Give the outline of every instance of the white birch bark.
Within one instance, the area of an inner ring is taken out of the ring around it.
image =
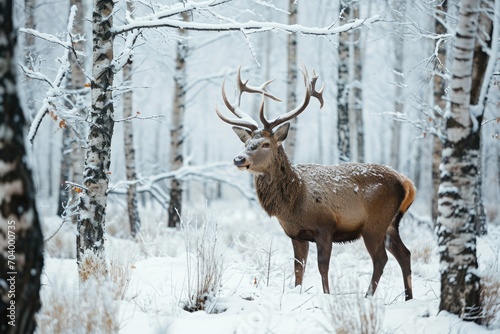
[[[133,125],[132,121],[126,121],[123,126],[124,144],[125,158],[126,178],[130,183],[127,188],[127,209],[131,235],[134,238],[138,232],[139,233],[141,224],[137,204],[137,194],[136,175],[135,152],[134,146]],[[129,82],[129,90],[123,94],[123,116],[125,119],[133,116],[133,94],[131,86],[132,86],[132,58],[129,58],[128,62],[123,69],[123,79]],[[135,4],[132,0],[127,0],[127,11],[131,13],[131,17],[135,10]]]
[[[486,106],[485,104],[486,96],[482,96],[491,82],[490,78],[486,77],[488,65],[493,71],[495,58],[492,59],[493,63],[489,65],[489,55],[484,49],[484,44],[491,50],[493,34],[493,23],[491,19],[486,13],[490,10],[494,8],[494,4],[492,0],[483,0],[481,3],[481,13],[479,17],[478,28],[478,35],[475,43],[471,99],[471,104],[476,111],[477,109],[477,114],[472,116],[477,118],[478,125],[482,123],[484,111]],[[478,175],[476,179],[475,193],[476,213],[476,219],[475,223],[477,235],[483,235],[487,234],[487,222],[483,199],[483,168],[482,159],[478,158]],[[482,153],[483,141],[479,133],[479,145],[478,150]]]
[[[64,128],[62,136],[61,157],[61,161],[59,177],[59,184],[58,205],[56,214],[62,217],[66,215],[71,216],[71,213],[66,210],[69,208],[69,189],[67,189],[66,182],[70,180],[70,172],[71,164],[69,158],[71,147],[71,140],[70,129]]]
[[[0,277],[0,333],[33,333],[36,325],[35,314],[40,309],[40,278],[43,266],[43,238],[35,201],[35,192],[31,171],[26,162],[27,158],[25,141],[26,137],[26,120],[18,98],[15,69],[17,65],[15,61],[14,52],[16,45],[16,33],[14,29],[13,4],[11,0],[0,0],[0,209],[0,269],[2,273]]]
[[[403,23],[406,10],[406,0],[391,0],[391,9],[396,22],[394,37],[394,79],[395,89],[394,112],[397,113],[404,113],[404,97],[403,93],[404,79],[403,66],[404,61],[403,54],[404,48],[403,31],[403,27],[401,24]],[[395,119],[393,122],[391,143],[390,160],[389,164],[395,169],[399,169],[399,161],[401,141],[401,123]]]
[[[179,32],[179,39],[177,43],[177,50],[175,76],[174,99],[172,108],[170,154],[170,170],[175,171],[182,167],[184,158],[183,154],[184,146],[184,122],[186,90],[186,60],[188,53],[188,48],[186,36],[187,32],[181,29]],[[180,223],[180,216],[182,212],[182,181],[176,178],[173,178],[170,185],[170,199],[168,213],[169,218],[168,223],[168,227],[177,227]],[[188,13],[184,12],[182,14],[183,20],[188,21]]]
[[[338,58],[338,69],[337,92],[337,125],[338,139],[337,144],[339,152],[339,162],[343,163],[351,161],[350,132],[350,122],[348,100],[349,102],[349,87],[348,83],[349,79],[349,69],[348,65],[349,61],[349,32],[344,32],[339,35]],[[349,17],[350,8],[347,6],[341,9],[345,17]]]
[[[25,34],[24,57],[25,66],[33,70],[33,65],[36,61],[37,55],[35,49],[35,37],[30,34]],[[36,30],[36,21],[35,14],[36,4],[36,0],[25,0],[24,3],[25,24],[25,28]],[[32,117],[35,113],[34,96],[34,89],[29,84],[27,89],[26,89],[25,93],[27,112],[28,117]],[[30,82],[31,78],[27,80]]]
[[[441,38],[436,40],[437,56],[435,60],[435,66],[434,70],[436,73],[433,78],[434,90],[434,122],[436,127],[441,128],[443,124],[442,116],[446,108],[446,94],[445,90],[447,83],[445,80],[446,74],[446,58],[447,50],[444,43],[444,40]],[[431,169],[433,194],[431,200],[432,220],[436,225],[438,214],[438,192],[440,181],[440,173],[439,168],[441,163],[442,147],[441,139],[436,134],[433,138],[432,163]],[[436,35],[443,35],[447,32],[444,24],[448,7],[446,1],[435,8],[435,23],[434,27]]]
[[[353,138],[353,143],[355,143],[355,156],[354,160],[357,162],[364,162],[364,151],[365,147],[364,142],[364,128],[363,109],[362,82],[363,58],[361,44],[361,30],[355,30],[350,33],[350,52],[353,62],[351,70],[352,70],[353,85],[351,90],[349,108],[353,110],[349,113],[354,117]],[[359,2],[354,0],[351,4],[351,19],[359,18]]]
[[[460,0],[458,24],[454,39],[451,87],[451,108],[445,118],[445,137],[443,145],[438,208],[439,213],[437,234],[440,252],[441,292],[440,309],[456,314],[467,320],[477,320],[480,310],[480,279],[477,272],[478,266],[476,254],[476,239],[474,222],[476,213],[474,199],[479,151],[479,126],[473,127],[470,105],[475,40],[477,36],[479,0]]]
[[[111,64],[113,59],[113,35],[110,30],[113,18],[114,0],[94,0],[93,9],[93,61],[91,91],[92,105],[87,119],[89,123],[89,130],[85,160],[83,178],[84,191],[79,196],[79,208],[77,231],[77,259],[81,276],[83,272],[82,260],[85,253],[89,252],[95,254],[99,258],[103,258],[105,221],[111,149],[111,140],[114,127],[112,89],[114,74]]]
[[[297,34],[293,33],[288,35],[287,40],[287,106],[286,110],[292,110],[296,107],[297,101],[296,89],[297,81]],[[291,162],[295,161],[294,160],[296,148],[297,126],[298,117],[290,121],[290,127],[286,142],[285,143],[285,149]],[[293,25],[297,24],[297,18],[298,6],[295,0],[289,0],[289,25]]]

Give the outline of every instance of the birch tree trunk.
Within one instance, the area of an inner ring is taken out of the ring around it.
[[[74,183],[81,184],[83,171],[83,151],[81,143],[79,141],[79,137],[84,135],[85,130],[80,124],[75,123],[74,127],[67,126],[62,129],[62,146],[59,197],[57,214],[71,217],[72,223],[76,223],[75,207],[73,203],[77,195],[75,188],[66,186],[65,182],[69,180]],[[66,74],[67,82],[67,89],[72,93],[68,98],[70,101],[67,108],[75,110],[83,119],[85,111],[85,99],[81,94],[76,92],[83,89],[85,82],[85,76],[82,68],[74,54],[69,52],[70,72]],[[70,0],[70,7],[76,5],[77,9],[72,32],[75,35],[81,35],[85,34],[84,25],[85,20],[84,16],[85,10],[81,0]],[[73,44],[74,49],[80,51],[84,51],[86,44],[82,41],[78,41]]]
[[[79,209],[77,229],[77,259],[81,278],[84,269],[82,263],[85,253],[90,252],[99,258],[103,258],[104,246],[104,237],[109,167],[110,167],[111,141],[114,127],[112,89],[114,75],[111,63],[113,59],[113,35],[110,30],[113,18],[114,0],[94,0],[93,9],[93,61],[91,91],[92,107],[88,116],[89,127],[83,177],[84,191],[79,194]]]
[[[480,312],[480,279],[477,274],[478,264],[476,254],[475,218],[476,214],[474,197],[479,153],[479,124],[474,129],[471,117],[470,103],[475,41],[477,35],[479,0],[460,0],[459,14],[453,54],[451,88],[451,108],[445,119],[445,136],[442,153],[441,182],[439,189],[439,210],[437,234],[440,252],[441,290],[440,309],[458,315],[466,320],[477,320]]]
[[[124,138],[125,163],[126,173],[126,178],[130,183],[127,188],[127,205],[128,217],[130,226],[131,236],[134,237],[139,233],[141,224],[137,204],[137,186],[134,182],[136,179],[135,152],[134,146],[133,125],[132,121],[126,121],[123,126]],[[130,57],[128,62],[123,69],[123,73],[124,81],[128,81],[130,86],[129,90],[124,93],[123,98],[123,118],[127,118],[133,116],[133,103],[132,80],[132,58]],[[135,4],[132,0],[127,0],[127,9],[132,15],[135,10]]]
[[[170,154],[170,167],[172,171],[177,170],[183,166],[184,130],[184,123],[186,88],[186,59],[188,55],[188,48],[186,36],[187,34],[186,30],[179,30],[179,38],[177,45],[176,66],[174,80],[175,80],[174,99],[172,108]],[[168,227],[175,227],[179,225],[182,211],[182,182],[176,178],[172,178],[170,189],[170,200],[168,212],[169,219],[168,222]],[[182,15],[183,20],[188,21],[188,13],[184,12]]]
[[[487,80],[487,86],[491,78],[485,78],[486,70],[488,65],[489,57],[488,53],[484,50],[483,45],[479,40],[482,39],[486,47],[491,48],[491,36],[493,36],[493,23],[486,13],[485,5],[487,2],[490,8],[494,8],[494,4],[492,0],[483,0],[481,3],[482,10],[479,17],[479,23],[478,36],[475,43],[473,71],[472,76],[471,105],[478,110],[483,110],[479,113],[483,115],[485,106],[483,101],[481,101],[481,91],[483,87],[483,83]],[[487,234],[487,222],[483,199],[483,168],[482,159],[478,158],[478,174],[476,178],[475,194],[476,212],[476,219],[475,223],[477,235],[483,235]],[[479,140],[479,145],[478,150],[482,153],[482,138],[478,132]],[[479,116],[478,121],[480,125],[483,117]],[[487,36],[482,36],[484,32]]]
[[[296,107],[297,101],[296,91],[297,79],[297,34],[293,33],[294,34],[288,34],[287,41],[287,110],[292,110]],[[295,157],[297,130],[297,117],[290,121],[290,127],[286,142],[285,143],[285,149],[290,160],[293,162]],[[297,24],[297,6],[296,0],[289,0],[289,25]]]
[[[43,265],[43,239],[35,201],[35,193],[31,171],[26,164],[25,131],[27,126],[24,114],[19,102],[17,91],[15,69],[17,65],[15,61],[14,52],[16,45],[16,35],[13,24],[13,3],[9,0],[0,0],[0,141],[0,269],[2,273],[0,277],[0,333],[33,333],[35,329],[35,314],[39,309],[41,304],[39,295],[40,281]]]
[[[434,89],[434,116],[435,126],[440,130],[443,125],[442,116],[446,109],[446,93],[445,91],[447,84],[445,80],[446,74],[446,48],[442,37],[436,41],[436,46],[438,50],[437,58],[435,62]],[[436,225],[438,214],[438,192],[440,181],[440,169],[442,150],[442,146],[441,139],[436,134],[433,138],[432,163],[431,169],[432,177],[432,183],[433,193],[431,201],[432,220]],[[445,0],[435,9],[435,33],[439,35],[443,35],[447,32],[444,24],[448,7],[447,1]]]
[[[349,98],[349,89],[348,85],[349,77],[348,65],[349,61],[349,32],[344,32],[339,35],[338,58],[338,69],[337,92],[337,125],[338,139],[339,161],[340,163],[349,162],[351,159],[350,136],[350,131],[349,108],[348,104]],[[347,19],[348,19],[350,10],[348,6],[341,9],[341,11]]]
[[[70,173],[71,165],[69,157],[71,150],[71,130],[67,127],[62,130],[62,131],[61,162],[59,177],[59,190],[58,197],[57,210],[56,214],[62,217],[65,215],[71,215],[71,213],[65,210],[69,207],[70,197],[69,193],[70,191],[65,182],[70,180]]]
[[[83,178],[84,152],[82,143],[80,138],[85,138],[86,132],[86,125],[77,122],[74,126],[74,130],[71,134],[71,142],[69,160],[71,164],[70,169],[70,180],[75,183],[81,184]],[[85,120],[85,111],[88,105],[88,99],[82,95],[87,93],[78,94],[76,91],[81,91],[85,85],[86,78],[83,67],[85,65],[79,61],[71,52],[69,56],[71,73],[71,87],[75,90],[73,97],[74,108],[76,113]],[[70,6],[77,5],[77,10],[73,30],[74,34],[85,35],[85,24],[86,20],[85,15],[86,6],[83,0],[70,0]],[[85,51],[85,41],[78,41],[74,46],[75,50]],[[70,203],[76,200],[76,192],[74,187],[69,190],[69,197]],[[71,217],[73,222],[76,223],[76,213],[72,207]]]
[[[403,31],[403,27],[401,24],[404,18],[406,10],[406,0],[391,0],[391,9],[396,21],[396,25],[394,35],[394,76],[395,90],[394,113],[404,113],[404,99],[403,92],[404,80],[403,65],[404,61],[403,54],[404,48]],[[399,167],[399,159],[401,143],[401,122],[394,120],[393,124],[391,145],[390,158],[390,165],[398,170]]]
[[[360,162],[364,162],[364,130],[363,109],[362,86],[362,71],[361,36],[361,32],[358,28],[350,32],[350,57],[353,61],[352,71],[353,85],[350,92],[351,100],[348,107],[353,110],[349,113],[354,117],[354,142],[356,146],[356,150],[355,161]],[[355,19],[359,18],[359,1],[353,1],[351,4],[350,19]]]
[[[34,70],[34,64],[36,61],[37,56],[35,50],[35,37],[31,34],[25,34],[24,38],[25,42],[24,49],[24,59],[26,67]],[[30,29],[36,30],[36,23],[35,14],[36,4],[36,0],[25,0],[24,6],[25,22],[25,28]],[[34,96],[34,89],[26,89],[26,101],[27,113],[28,117],[32,117],[35,113]],[[31,79],[27,78],[29,83]],[[32,88],[31,85],[28,85],[29,88]]]

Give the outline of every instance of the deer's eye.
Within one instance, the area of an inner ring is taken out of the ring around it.
[[[270,146],[270,144],[266,142],[267,143],[263,143],[262,146],[262,148],[269,148]]]

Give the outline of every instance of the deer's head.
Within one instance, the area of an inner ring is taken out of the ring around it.
[[[290,125],[289,121],[297,116],[305,110],[310,101],[311,97],[317,98],[322,108],[323,104],[323,86],[318,92],[315,88],[318,77],[314,71],[311,79],[308,78],[308,74],[304,66],[302,72],[306,89],[306,93],[302,103],[294,109],[272,120],[268,120],[265,116],[264,111],[264,100],[266,96],[276,101],[282,101],[268,91],[267,86],[274,80],[270,80],[257,87],[248,85],[248,80],[241,81],[241,65],[237,75],[237,100],[233,103],[229,102],[226,95],[224,87],[225,80],[222,86],[222,95],[225,106],[238,118],[228,118],[221,114],[216,105],[216,113],[223,121],[229,124],[234,125],[233,129],[240,139],[245,145],[245,149],[234,158],[234,164],[241,170],[247,170],[250,172],[258,174],[265,173],[271,164],[275,161],[274,157],[282,147],[282,143],[287,137]],[[247,114],[240,109],[241,96],[244,92],[262,94],[262,101],[260,106],[259,115],[262,127]]]

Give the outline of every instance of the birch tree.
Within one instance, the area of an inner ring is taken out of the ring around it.
[[[351,161],[350,130],[350,122],[349,107],[348,103],[349,99],[349,47],[349,34],[346,32],[339,35],[338,58],[337,100],[337,124],[338,140],[339,160],[341,163]],[[341,15],[345,18],[349,18],[350,9],[348,4],[341,8]]]
[[[185,30],[180,29],[177,45],[176,61],[174,79],[175,83],[174,88],[174,98],[172,108],[172,113],[170,137],[170,168],[173,172],[183,166],[184,156],[183,152],[185,135],[183,129],[185,112],[186,108],[186,86],[187,82],[186,63],[189,49],[187,43],[187,35]],[[180,218],[182,211],[182,184],[180,179],[172,178],[170,185],[170,197],[168,213],[169,218],[168,223],[168,227],[177,227],[180,223]],[[183,11],[182,16],[183,21],[188,21],[188,14]]]
[[[364,130],[362,110],[362,64],[360,42],[360,35],[359,31],[350,31],[339,35],[338,58],[337,103],[337,117],[339,160],[342,162],[348,162],[354,159],[356,162],[364,162]],[[341,17],[348,22],[359,16],[359,1],[350,1],[348,2],[342,2]]]
[[[395,90],[394,111],[396,114],[400,114],[404,113],[404,93],[403,95],[404,80],[403,65],[404,59],[403,55],[404,51],[403,26],[402,25],[406,10],[406,0],[391,0],[391,11],[396,20],[396,26],[394,34],[394,80]],[[397,169],[399,164],[400,145],[401,143],[401,124],[398,120],[393,121],[391,145],[390,158],[390,165]]]
[[[32,35],[26,35],[24,42],[24,63],[26,67],[33,69],[38,57],[35,50],[35,37]],[[29,29],[36,29],[36,21],[35,14],[36,4],[36,0],[24,0],[25,27]],[[34,108],[34,90],[31,86],[29,90],[28,88],[25,93],[26,95],[27,116],[32,117],[35,111]]]
[[[477,272],[475,217],[477,213],[475,206],[475,188],[478,171],[480,122],[482,115],[471,109],[471,93],[473,89],[473,71],[475,42],[478,32],[480,0],[460,0],[458,23],[454,37],[453,58],[451,68],[451,109],[445,115],[445,135],[442,154],[441,181],[439,189],[438,243],[440,247],[441,275],[441,300],[439,308],[458,315],[466,320],[477,320],[480,313],[480,278]]]
[[[446,108],[446,94],[445,89],[448,82],[444,79],[447,77],[446,60],[446,56],[447,52],[445,42],[446,40],[444,36],[447,33],[445,25],[448,4],[446,0],[435,7],[435,13],[434,28],[437,36],[441,36],[436,40],[435,49],[437,52],[435,60],[435,74],[433,79],[434,111],[434,123],[438,133],[433,138],[432,165],[431,169],[433,194],[431,199],[432,221],[436,224],[438,215],[438,192],[440,181],[440,174],[439,167],[441,163],[442,144],[439,132],[442,126],[443,119],[442,118]]]
[[[297,86],[297,34],[289,34],[287,37],[287,101],[287,110],[293,110],[297,103],[296,84]],[[296,148],[297,126],[298,118],[294,118],[290,123],[290,127],[287,139],[285,143],[285,149],[290,160],[293,162]],[[288,9],[289,13],[288,20],[289,25],[293,25],[297,24],[298,10],[298,5],[295,0],[289,0],[289,5]]]
[[[365,148],[364,141],[364,130],[363,107],[362,84],[363,58],[361,44],[361,30],[354,30],[349,33],[350,37],[350,43],[349,52],[351,56],[353,64],[351,65],[353,87],[351,89],[349,108],[351,109],[350,114],[354,116],[354,127],[355,131],[354,142],[356,146],[356,152],[355,161],[360,162],[364,162],[364,152]],[[359,1],[353,1],[351,4],[351,19],[359,17],[359,9],[360,5]]]
[[[83,176],[83,191],[78,195],[79,207],[77,229],[77,261],[82,274],[82,261],[85,253],[89,251],[99,257],[103,257],[104,245],[104,236],[110,161],[111,141],[114,125],[113,115],[114,109],[112,95],[112,88],[114,76],[114,70],[112,65],[113,57],[113,43],[114,35],[111,31],[113,20],[114,0],[94,0],[93,7],[93,20],[92,24],[93,36],[93,59],[91,92],[92,106],[88,114],[89,129]]]
[[[133,99],[132,82],[133,62],[131,55],[123,69],[123,73],[124,81],[129,81],[129,87],[123,96],[123,116],[126,121],[123,126],[126,178],[129,183],[127,187],[127,208],[129,224],[132,237],[135,237],[140,230],[141,223],[138,211],[137,202],[136,168],[133,129],[133,124],[130,118],[133,117]],[[127,10],[130,14],[132,16],[135,10],[135,3],[131,0],[127,0]]]
[[[25,143],[25,129],[26,125],[24,113],[20,105],[17,92],[14,55],[16,43],[16,33],[14,29],[12,6],[12,0],[0,0],[0,208],[0,269],[2,273],[0,280],[0,332],[5,333],[33,333],[35,329],[35,314],[41,306],[39,293],[40,285],[40,278],[43,266],[43,239],[35,201],[35,193],[31,171],[26,163],[27,157]]]
[[[479,124],[482,123],[482,114],[484,113],[486,96],[486,90],[485,86],[489,86],[490,78],[486,78],[489,57],[488,53],[485,49],[491,50],[493,31],[493,22],[491,17],[494,17],[493,11],[494,7],[494,0],[483,0],[481,3],[481,8],[478,25],[478,33],[475,44],[474,55],[472,79],[471,96],[470,101],[472,108],[478,110],[480,115],[477,116]],[[487,233],[487,222],[483,199],[483,168],[482,159],[478,158],[478,177],[476,177],[475,196],[476,218],[475,227],[477,235],[483,235]],[[479,142],[479,146],[478,150],[482,153],[482,139],[478,130]]]

